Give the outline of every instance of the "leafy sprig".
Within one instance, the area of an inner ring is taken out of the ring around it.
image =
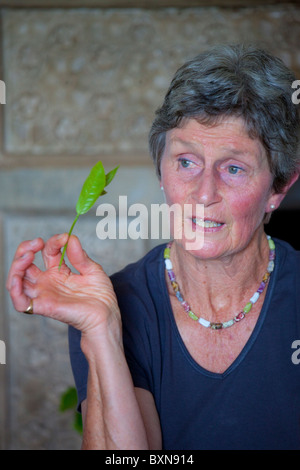
[[[73,222],[68,235],[70,236],[78,219],[80,215],[87,213],[93,206],[97,199],[101,196],[107,193],[104,188],[108,186],[114,178],[117,171],[119,167],[115,168],[106,174],[101,160],[95,164],[91,170],[89,175],[85,181],[82,187],[76,206],[76,216]],[[64,246],[59,265],[59,270],[62,264],[67,247],[68,241]]]

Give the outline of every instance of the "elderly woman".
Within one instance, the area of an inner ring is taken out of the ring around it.
[[[61,249],[67,240],[67,234],[54,237],[45,243],[40,239],[20,243],[6,283],[16,310],[53,317],[70,325],[70,352],[84,423],[83,449],[300,449],[300,368],[292,362],[292,343],[300,337],[300,286],[299,253],[286,243],[266,236],[264,226],[298,177],[299,165],[298,147],[299,119],[296,105],[291,101],[293,76],[280,60],[259,49],[236,46],[223,46],[200,55],[180,68],[173,79],[162,106],[158,111],[150,133],[150,148],[168,204],[192,205],[192,214],[182,223],[199,235],[202,242],[188,249],[185,232],[169,244],[156,247],[141,260],[108,279],[100,266],[87,257],[76,237],[72,236],[68,244],[68,259],[80,274],[72,274],[66,264],[58,271]],[[41,271],[33,264],[35,253],[41,249],[47,270]],[[204,217],[197,216],[197,205],[204,206]]]

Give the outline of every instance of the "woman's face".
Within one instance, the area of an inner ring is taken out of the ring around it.
[[[184,221],[185,226],[194,231],[203,239],[203,245],[193,250],[194,254],[203,258],[216,258],[231,255],[244,248],[250,242],[254,235],[261,232],[265,213],[271,211],[270,204],[278,205],[277,196],[272,190],[272,177],[264,148],[258,140],[249,137],[242,119],[231,117],[223,119],[218,125],[208,127],[201,124],[194,119],[187,119],[182,127],[167,131],[165,148],[161,163],[161,183],[164,189],[166,201],[169,205],[180,204],[184,215],[184,205],[189,204],[192,209]],[[204,216],[196,217],[196,208],[198,204],[204,206]],[[187,239],[183,231],[182,245],[186,247]]]

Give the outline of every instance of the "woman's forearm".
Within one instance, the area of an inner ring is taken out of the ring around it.
[[[122,450],[137,449],[148,449],[146,433],[137,401],[131,376],[124,354],[122,342],[115,333],[101,331],[99,335],[82,337],[81,346],[89,364],[89,372],[87,398],[84,413],[84,420],[83,449],[118,449]]]
[[[8,275],[6,286],[17,311],[24,312],[30,304],[35,314],[42,315],[68,324],[81,331],[81,346],[89,364],[88,391],[84,415],[84,437],[83,448],[116,449],[144,449],[148,447],[145,429],[127,363],[123,352],[121,319],[116,296],[111,282],[100,265],[91,260],[83,250],[77,237],[65,234],[51,237],[46,243],[41,238],[22,242],[17,250]],[[74,273],[64,262],[59,269],[62,247],[67,243],[67,258],[78,273]],[[46,269],[42,271],[34,263],[35,255],[41,250]]]

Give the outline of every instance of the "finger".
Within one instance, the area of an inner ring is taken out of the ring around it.
[[[20,257],[15,259],[12,264],[8,274],[6,285],[6,287],[10,292],[13,277],[16,275],[23,279],[24,276],[26,271],[32,263],[34,259],[35,254],[31,251],[27,251]]]
[[[17,249],[7,277],[6,288],[9,290],[11,284],[12,276],[15,274],[24,275],[24,273],[28,267],[32,262],[34,258],[35,253],[42,249],[44,243],[41,238],[35,238],[37,239],[25,241],[20,244]]]
[[[25,273],[25,279],[31,282],[32,283],[36,283],[38,278],[40,275],[42,271],[35,265],[33,264],[31,264],[28,268]]]
[[[16,275],[12,277],[10,293],[13,304],[15,309],[20,312],[24,312],[28,307],[30,304],[31,299],[30,298],[24,291],[23,286],[23,280],[20,276]]]
[[[100,265],[91,260],[83,249],[79,240],[76,236],[72,235],[69,239],[67,249],[67,255],[70,262],[77,271],[81,274],[88,274],[95,270],[101,269]]]
[[[42,251],[42,255],[46,268],[50,268],[54,266],[58,266],[60,261],[61,255],[61,248],[67,243],[68,239],[68,233],[63,233],[65,234],[56,235],[52,237],[46,242],[43,250]]]
[[[14,259],[15,260],[23,256],[26,252],[31,251],[35,253],[39,251],[43,248],[44,244],[44,241],[40,238],[36,238],[32,240],[23,241],[18,247],[15,254]]]

